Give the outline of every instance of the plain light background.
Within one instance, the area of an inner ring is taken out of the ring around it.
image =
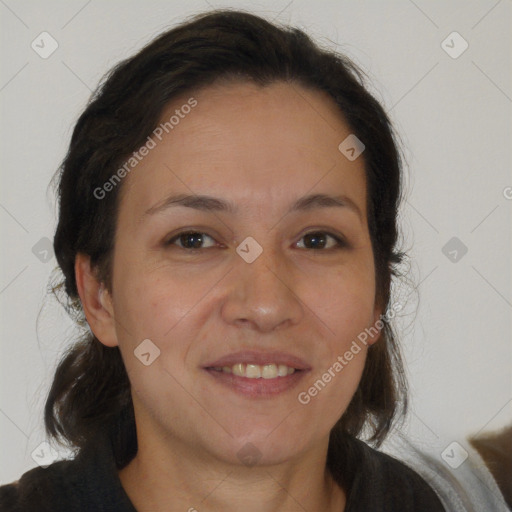
[[[252,2],[182,1],[0,1],[1,41],[0,99],[1,105],[1,163],[0,222],[2,249],[0,284],[1,336],[0,385],[0,483],[11,482],[36,464],[30,455],[45,439],[42,421],[43,404],[59,357],[72,339],[73,325],[57,303],[45,299],[48,279],[57,261],[43,251],[53,236],[56,217],[54,196],[47,187],[66,152],[73,125],[101,77],[117,62],[131,55],[152,38],[190,15],[215,7],[241,7],[279,22],[300,26],[322,44],[346,53],[368,72],[377,98],[384,104],[403,141],[406,158],[406,198],[402,210],[403,247],[410,253],[409,280],[397,283],[397,299],[405,306],[398,325],[411,388],[411,411],[403,431],[415,442],[441,451],[455,439],[464,447],[469,434],[501,428],[512,420],[511,237],[512,180],[511,171],[511,9],[511,0],[451,1],[331,1],[279,0]],[[30,45],[45,30],[59,43],[56,52],[43,60]],[[466,40],[468,50],[453,59]],[[444,40],[452,52],[452,57],[441,47]],[[456,245],[443,249],[454,236]],[[468,249],[462,256],[461,243]]]

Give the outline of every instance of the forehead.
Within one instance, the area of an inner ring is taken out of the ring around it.
[[[123,203],[129,202],[131,211],[141,212],[171,193],[205,194],[230,197],[233,201],[248,204],[252,201],[268,207],[265,202],[289,201],[293,197],[310,192],[337,192],[349,195],[364,211],[365,193],[365,175],[363,157],[351,162],[340,153],[338,146],[351,132],[332,99],[324,93],[307,89],[296,84],[278,83],[263,87],[250,83],[225,83],[211,86],[173,100],[163,112],[160,121],[160,139],[152,135],[155,145],[128,175],[123,186]]]

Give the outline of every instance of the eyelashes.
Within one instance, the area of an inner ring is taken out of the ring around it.
[[[317,250],[322,250],[326,251],[331,249],[342,248],[346,248],[348,245],[345,240],[338,236],[332,233],[324,231],[310,231],[301,237],[301,239],[307,239],[309,244],[311,242],[313,243],[313,247],[305,247],[306,249]],[[329,238],[334,241],[334,246],[329,247],[325,250],[325,246],[329,245],[327,241]],[[322,241],[326,241],[323,246]],[[320,247],[317,247],[319,243]]]
[[[213,237],[204,232],[197,230],[187,230],[179,233],[167,240],[164,244],[167,247],[174,247],[185,251],[191,253],[203,252],[208,249],[214,248],[218,245]],[[323,230],[313,230],[302,235],[300,241],[304,240],[300,249],[321,252],[331,252],[329,251],[349,248],[349,245],[344,238],[336,234]],[[216,242],[208,247],[202,246],[209,240]]]
[[[203,242],[204,238],[208,238],[214,240],[211,236],[203,232],[197,231],[183,231],[174,236],[165,243],[166,246],[171,246],[175,245],[180,248],[187,250],[200,250],[205,248],[196,246]],[[193,247],[185,247],[191,240],[195,240],[192,243]],[[180,242],[182,244],[177,246],[176,242]],[[186,241],[184,246],[183,243],[184,239]]]

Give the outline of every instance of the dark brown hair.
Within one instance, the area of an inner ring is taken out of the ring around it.
[[[279,27],[257,16],[240,11],[222,10],[202,14],[162,34],[135,55],[117,65],[104,79],[76,123],[68,152],[55,178],[58,182],[59,216],[54,242],[55,255],[65,278],[54,290],[64,294],[70,312],[75,312],[79,323],[86,327],[77,290],[74,269],[76,253],[88,254],[100,280],[111,290],[111,260],[121,184],[99,201],[93,192],[108,180],[132,152],[137,150],[156,127],[163,110],[173,98],[208,86],[221,79],[248,81],[264,86],[281,81],[325,92],[332,98],[352,132],[365,144],[364,159],[366,172],[368,225],[375,259],[377,298],[384,310],[389,307],[391,280],[404,254],[394,250],[397,243],[397,213],[401,191],[401,159],[392,126],[382,107],[366,89],[364,74],[346,58],[333,51],[321,49],[301,29]],[[81,449],[100,432],[109,431],[121,467],[136,453],[136,438],[129,380],[118,348],[109,348],[100,343],[89,330],[85,330],[80,340],[71,346],[58,365],[45,408],[45,426],[49,436]],[[400,409],[406,408],[406,388],[403,369],[393,330],[385,318],[381,339],[370,348],[360,384],[348,408],[331,432],[328,463],[331,470],[337,465],[336,456],[343,436],[360,436],[365,426],[369,431],[369,440],[377,445],[383,441]]]

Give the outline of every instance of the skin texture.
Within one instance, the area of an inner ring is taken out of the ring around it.
[[[346,496],[325,470],[329,432],[347,407],[359,383],[366,358],[365,347],[306,406],[298,402],[298,393],[306,390],[347,351],[359,333],[376,322],[381,312],[375,305],[375,271],[366,214],[366,187],[363,155],[351,163],[337,148],[351,132],[330,97],[294,84],[276,83],[264,88],[250,83],[221,83],[194,93],[197,105],[123,180],[113,259],[112,291],[98,283],[85,255],[76,258],[77,283],[88,322],[98,339],[107,346],[119,346],[131,381],[139,447],[136,458],[118,474],[137,510],[241,510],[248,511],[343,510]],[[293,389],[272,397],[246,397],[220,384],[202,366],[224,355],[245,349],[285,351],[302,358],[312,368]],[[178,206],[150,215],[144,213],[170,194],[208,194],[235,203],[238,212],[209,212]],[[300,197],[313,194],[346,195],[358,209],[328,207],[288,213],[290,205]],[[184,229],[207,234],[199,251],[164,243]],[[249,235],[264,249],[261,255],[250,265],[236,253],[237,246]],[[133,352],[144,339],[149,339],[162,351],[149,367],[142,364]],[[260,457],[256,466],[245,466],[237,454],[248,442],[256,446]],[[308,241],[304,235],[313,232],[325,233],[325,249]],[[168,119],[190,96],[174,100],[161,117]],[[349,245],[338,247],[328,233],[344,237]]]

